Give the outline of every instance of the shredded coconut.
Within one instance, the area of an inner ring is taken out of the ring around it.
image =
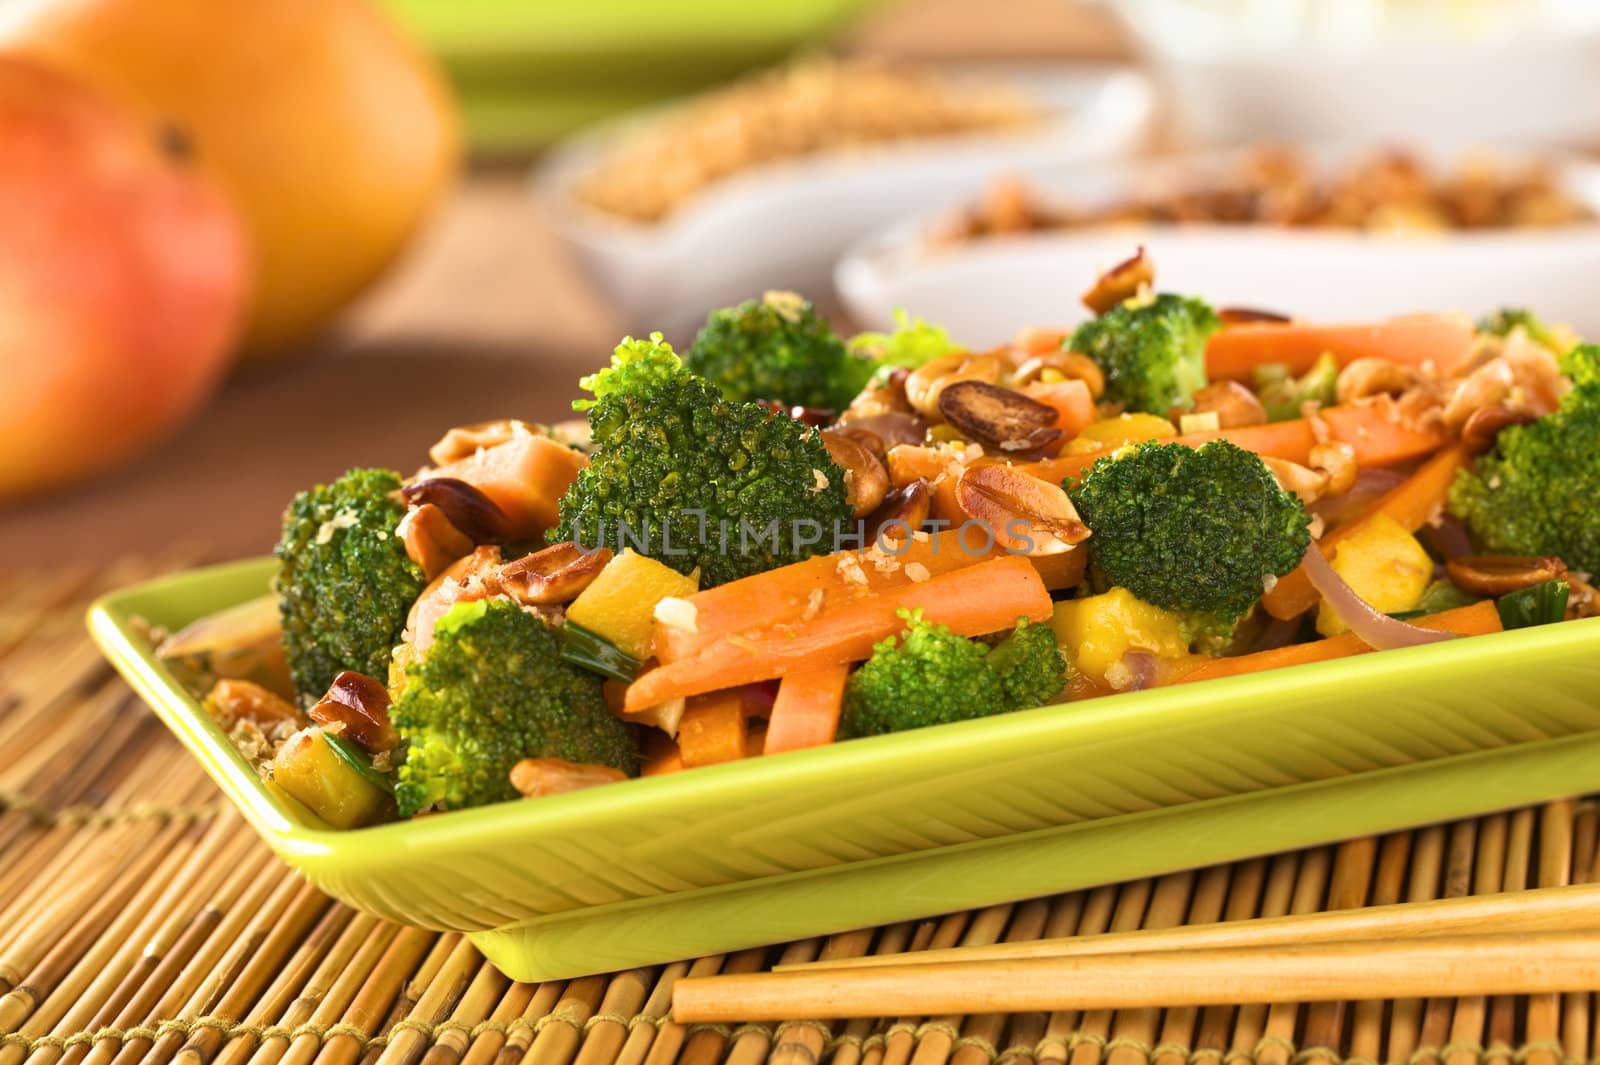
[[[662,599],[656,604],[653,614],[655,619],[665,625],[686,633],[697,633],[697,607],[686,599],[668,596]]]
[[[852,554],[845,554],[840,556],[837,565],[837,570],[842,578],[849,583],[864,586],[868,584],[868,579],[857,558]]]
[[[824,589],[819,588],[812,590],[808,597],[807,605],[801,616],[801,621],[809,621],[815,618],[822,611],[826,598],[826,593]]]
[[[921,583],[930,579],[931,575],[929,570],[924,564],[917,562],[912,562],[905,565],[904,570],[907,577],[914,583]]]
[[[829,487],[830,481],[824,472],[818,469],[812,469],[814,480],[813,493],[819,493],[826,490]]]

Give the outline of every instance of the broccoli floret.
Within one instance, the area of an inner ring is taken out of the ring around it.
[[[1105,375],[1105,399],[1123,404],[1127,410],[1166,416],[1172,408],[1189,409],[1194,393],[1206,385],[1205,350],[1207,338],[1220,328],[1220,322],[1210,306],[1198,299],[1164,293],[1147,300],[1128,300],[1079,326],[1066,342],[1067,349],[1089,356]]]
[[[639,753],[632,729],[610,712],[601,693],[602,678],[561,661],[558,636],[540,620],[507,600],[458,603],[438,623],[428,652],[407,667],[405,692],[391,710],[391,719],[405,746],[405,758],[398,770],[394,796],[403,817],[437,806],[457,810],[518,797],[508,778],[512,767],[522,758],[558,758],[573,762],[606,765],[633,776],[638,770]]]
[[[330,485],[319,485],[294,497],[284,515],[281,537],[274,553],[279,563],[275,581],[283,630],[284,650],[296,689],[304,699],[320,698],[340,671],[351,670],[370,676],[385,677],[391,649],[398,643],[410,608],[425,586],[424,576],[393,532],[406,511],[395,495],[402,485],[398,474],[387,470],[353,469]]]
[[[1595,518],[1595,502],[1600,493],[1600,346],[1584,345],[1573,349],[1563,360],[1562,368],[1575,381],[1556,411],[1528,425],[1506,427],[1498,434],[1494,448],[1458,474],[1449,492],[1448,511],[1463,521],[1481,547],[1492,552],[1531,555],[1555,554],[1575,570],[1600,573],[1600,521]]]
[[[629,547],[685,573],[699,566],[705,588],[830,551],[851,515],[843,470],[832,461],[817,431],[756,404],[726,401],[713,386],[686,371],[676,353],[656,335],[648,341],[625,341],[613,356],[613,366],[584,381],[598,399],[581,404],[588,409],[594,448],[590,461],[561,501],[559,526],[550,534],[551,542],[574,539],[585,546]]]
[[[870,360],[854,356],[816,313],[812,304],[794,293],[768,292],[763,299],[712,312],[684,357],[688,369],[720,388],[725,398],[734,401],[771,400],[785,404],[841,410],[862,390],[875,367]]]
[[[1479,320],[1476,327],[1480,333],[1502,337],[1509,336],[1515,329],[1520,329],[1532,340],[1559,355],[1566,352],[1576,345],[1576,340],[1566,328],[1559,326],[1549,326],[1533,312],[1524,308],[1504,308]]]
[[[1127,589],[1140,599],[1166,609],[1213,616],[1223,626],[1245,615],[1262,596],[1267,578],[1286,575],[1299,563],[1309,543],[1309,517],[1297,499],[1283,490],[1259,457],[1223,439],[1192,448],[1181,444],[1144,443],[1097,461],[1076,487],[1066,485],[1084,523],[1093,531],[1088,543],[1092,561],[1110,583]]]
[[[920,317],[912,318],[902,309],[895,312],[896,328],[892,333],[864,332],[851,338],[848,347],[856,357],[870,360],[874,373],[895,368],[914,370],[941,356],[962,350],[943,327],[928,324]]]
[[[876,644],[871,658],[849,677],[845,692],[839,734],[849,737],[871,735],[993,715],[1044,704],[1059,695],[1064,685],[1064,663],[1051,628],[1020,620],[1015,630],[995,647],[955,634],[946,626],[924,621],[921,610],[901,610],[898,615],[908,623],[905,632]]]
[[[1335,402],[1337,380],[1340,368],[1337,357],[1326,351],[1305,374],[1299,377],[1293,377],[1282,363],[1269,363],[1258,367],[1254,375],[1257,394],[1271,423],[1301,418],[1304,403],[1313,402],[1323,407]]]

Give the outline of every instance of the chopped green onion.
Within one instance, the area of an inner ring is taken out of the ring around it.
[[[393,795],[393,782],[387,775],[379,772],[372,764],[370,758],[365,751],[342,736],[324,729],[322,735],[329,748],[362,777],[380,790],[388,794]]]
[[[1502,596],[1497,601],[1497,607],[1504,628],[1508,630],[1558,622],[1564,619],[1568,605],[1570,586],[1566,580],[1552,579]]]
[[[629,684],[636,678],[642,666],[640,661],[627,654],[603,636],[568,621],[559,630],[561,641],[560,657],[566,662]]]

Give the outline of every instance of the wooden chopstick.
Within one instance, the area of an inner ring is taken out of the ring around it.
[[[1600,883],[1571,886],[1251,920],[1061,938],[821,961],[799,966],[776,966],[774,971],[895,967],[928,964],[1101,954],[1210,949],[1482,933],[1518,933],[1600,928]]]
[[[1456,996],[1548,993],[1600,989],[1600,929],[1574,931],[1387,939],[1295,946],[1289,945],[955,962],[854,969],[815,969],[678,980],[673,989],[673,1016],[679,1023],[724,1022],[770,1017],[840,1018],[1333,1001],[1409,998],[1449,993]]]

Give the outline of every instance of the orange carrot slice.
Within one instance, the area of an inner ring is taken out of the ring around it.
[[[781,682],[768,724],[763,753],[768,755],[832,743],[835,737],[841,715],[843,695],[850,668],[848,664],[838,664],[810,672],[789,674]]]
[[[1254,673],[1285,666],[1340,659],[1370,652],[1374,649],[1353,633],[1345,633],[1334,637],[1230,658],[1219,658],[1171,682],[1177,684]],[[1442,612],[1418,619],[1414,623],[1420,627],[1456,633],[1465,637],[1503,631],[1496,603],[1487,600],[1472,605]]]
[[[900,608],[922,607],[928,620],[946,625],[959,634],[975,636],[1010,628],[1020,616],[1039,622],[1051,616],[1051,597],[1037,571],[1024,556],[1004,556],[970,565],[918,582],[884,588],[875,593],[822,608],[815,617],[755,627],[719,636],[694,654],[661,665],[640,675],[626,692],[625,707],[632,713],[674,699],[867,659],[875,643],[902,630],[905,622],[896,614]],[[759,609],[745,618],[761,618]]]
[[[1441,429],[1409,426],[1391,418],[1386,410],[1374,404],[1351,404],[1324,409],[1317,415],[1326,430],[1328,440],[1348,443],[1354,451],[1357,464],[1363,467],[1392,465],[1425,455],[1439,448],[1446,441]],[[1311,420],[1297,419],[1270,424],[1199,432],[1161,441],[1195,446],[1214,439],[1225,439],[1260,455],[1305,464],[1318,439]],[[1081,455],[1066,455],[1020,466],[1024,470],[1048,481],[1079,477],[1099,459],[1112,455],[1114,449]]]
[[[1410,532],[1415,532],[1439,510],[1458,471],[1467,461],[1465,453],[1459,445],[1442,450],[1419,467],[1411,476],[1382,495],[1362,514],[1325,534],[1314,547],[1331,560],[1339,543],[1354,534],[1377,515],[1386,515]],[[1315,605],[1319,597],[1302,564],[1277,582],[1263,597],[1262,604],[1273,617],[1285,620],[1298,616]]]
[[[1207,374],[1213,379],[1251,380],[1257,367],[1270,363],[1284,364],[1294,374],[1306,373],[1324,352],[1332,352],[1342,365],[1361,358],[1375,357],[1419,368],[1427,364],[1442,374],[1451,374],[1470,358],[1477,337],[1473,325],[1466,315],[1432,314],[1401,317],[1374,323],[1339,325],[1319,325],[1296,323],[1250,323],[1231,326],[1212,335],[1206,347]]]
[[[1056,427],[1063,432],[1063,440],[1072,438],[1096,418],[1095,404],[1086,383],[1081,380],[1070,379],[1056,382],[1034,382],[1024,386],[1019,390],[1026,396],[1054,408],[1057,413]]]

